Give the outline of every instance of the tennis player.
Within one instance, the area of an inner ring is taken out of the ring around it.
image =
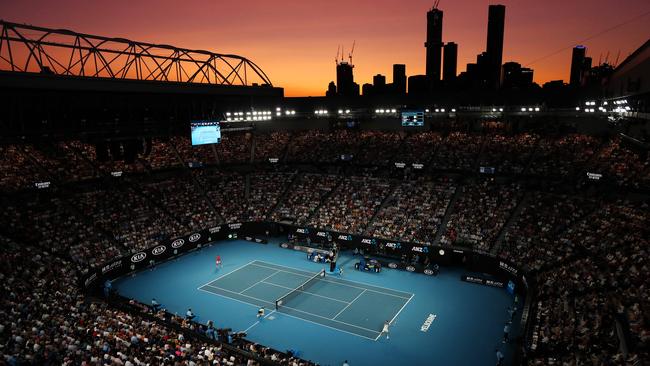
[[[390,325],[389,321],[385,321],[382,331],[380,335],[385,333],[386,335],[386,339],[389,339],[389,325]]]
[[[222,266],[222,261],[220,255],[217,255],[215,259],[216,268],[218,269],[219,268]]]
[[[260,307],[258,310],[257,314],[257,318],[259,319],[263,319],[265,311],[264,307]]]

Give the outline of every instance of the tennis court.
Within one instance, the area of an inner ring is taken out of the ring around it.
[[[324,272],[314,273],[262,261],[255,260],[199,287],[199,290],[274,311],[285,315],[372,340],[378,340],[385,320],[393,323],[399,314],[413,298],[413,294],[338,278],[334,275],[325,277]]]

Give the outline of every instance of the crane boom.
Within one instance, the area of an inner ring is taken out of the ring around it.
[[[351,52],[349,54],[349,63],[352,64],[352,58],[355,47],[355,45],[356,41],[353,41],[353,45],[351,49]]]

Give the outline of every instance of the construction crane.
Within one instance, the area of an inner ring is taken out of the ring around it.
[[[355,45],[356,41],[353,41],[353,45],[350,52],[348,56],[350,66],[351,64],[352,66],[352,58],[355,47]]]

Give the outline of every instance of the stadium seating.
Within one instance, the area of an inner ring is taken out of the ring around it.
[[[295,132],[230,133],[218,147],[192,147],[186,137],[142,139],[144,148],[132,162],[125,162],[116,149],[107,148],[107,159],[99,159],[95,143],[76,140],[0,145],[0,197],[4,206],[0,217],[0,238],[3,244],[0,271],[5,295],[0,302],[0,318],[12,320],[0,324],[0,354],[6,364],[167,364],[225,360],[223,364],[244,364],[247,356],[200,338],[184,339],[187,331],[203,336],[201,330],[172,317],[159,322],[143,306],[141,314],[86,297],[77,287],[80,274],[117,256],[146,248],[164,240],[223,223],[251,221],[285,221],[305,226],[407,242],[468,247],[510,260],[531,271],[538,286],[532,323],[536,341],[528,365],[633,364],[647,356],[650,348],[649,295],[647,284],[650,211],[647,198],[650,179],[650,164],[619,137],[603,138],[580,134],[498,133],[476,134],[456,131],[402,133],[356,130],[312,130]],[[307,364],[259,346],[246,345],[245,351],[290,364]],[[626,358],[618,348],[616,333],[624,322],[634,349]],[[396,162],[424,164],[421,174],[410,176],[392,165]],[[603,186],[590,185],[585,172],[604,174]],[[478,166],[495,167],[495,176],[478,175]],[[336,165],[343,155],[351,156],[351,164]],[[51,186],[38,190],[37,182],[50,182]],[[280,163],[272,166],[267,159],[278,158]]]

